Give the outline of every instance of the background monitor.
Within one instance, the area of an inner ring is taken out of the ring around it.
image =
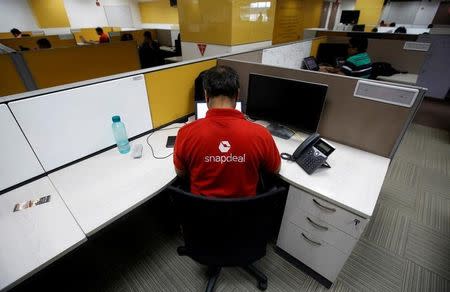
[[[262,75],[254,74],[250,74],[246,110],[246,114],[253,119],[259,119],[274,122],[293,127],[304,132],[311,133],[316,132],[324,104],[328,86],[326,85]]]
[[[359,19],[360,11],[358,10],[342,10],[340,21],[340,23],[347,24],[357,24]]]
[[[205,102],[196,102],[196,119],[205,118],[206,114],[206,113],[208,110],[207,103]],[[239,100],[237,103],[236,101],[236,107],[235,109],[239,111],[242,111],[242,104]]]
[[[330,66],[338,66],[338,60],[345,60],[348,55],[348,43],[321,43],[319,46],[316,58],[319,65],[322,64],[326,64]]]

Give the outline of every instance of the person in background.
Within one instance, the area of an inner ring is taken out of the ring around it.
[[[393,22],[389,24],[389,27],[394,27],[397,25],[395,24],[397,23]]]
[[[387,25],[384,20],[381,20],[380,25],[380,27],[386,27]]]
[[[20,38],[22,37],[22,33],[19,29],[15,28],[14,28],[10,30],[11,34],[15,37],[13,38]]]
[[[37,43],[39,49],[50,49],[52,47],[50,41],[46,38],[40,38],[42,39],[38,39],[36,43]]]
[[[151,32],[149,31],[145,31],[144,34],[144,42],[140,45],[139,50],[139,55],[141,63],[141,67],[143,68],[147,68],[160,65],[162,64],[160,56],[160,51],[158,42],[157,42],[152,39]]]
[[[109,43],[110,41],[109,36],[105,33],[101,27],[98,27],[94,30],[96,30],[96,32],[99,36],[99,43]]]
[[[371,31],[372,32],[376,32],[374,33],[378,32],[378,28],[374,27]]]
[[[366,51],[368,47],[368,42],[367,38],[359,37],[354,37],[349,40],[348,51],[349,57],[345,61],[341,68],[327,67],[321,66],[319,71],[324,72],[333,73],[355,77],[365,78],[369,78],[371,74],[372,70],[372,63],[370,58]]]
[[[248,197],[256,195],[260,172],[264,171],[268,173],[278,173],[281,165],[280,155],[274,140],[269,132],[265,127],[246,120],[243,114],[235,109],[237,100],[239,96],[239,76],[235,70],[226,66],[216,66],[206,72],[203,83],[208,110],[205,118],[195,121],[184,126],[179,130],[175,144],[173,158],[176,173],[181,177],[189,179],[191,193],[198,195],[221,197],[233,197],[237,196]]]
[[[128,41],[133,40],[133,38],[132,34],[128,33],[126,33],[122,35],[120,39],[122,41]]]
[[[407,29],[403,26],[399,27],[393,32],[396,33],[400,33],[405,34],[407,33]]]

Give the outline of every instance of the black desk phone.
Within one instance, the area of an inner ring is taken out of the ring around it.
[[[292,155],[285,153],[281,153],[281,157],[286,160],[295,161],[303,169],[309,174],[311,174],[320,167],[330,167],[326,162],[328,157],[335,149],[333,146],[321,139],[319,133],[314,133],[307,138],[294,152]]]

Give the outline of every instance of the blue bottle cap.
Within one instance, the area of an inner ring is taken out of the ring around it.
[[[120,122],[121,121],[120,116],[116,115],[112,117],[112,121],[115,122]]]

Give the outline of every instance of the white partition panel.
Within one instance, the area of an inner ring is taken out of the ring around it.
[[[129,138],[152,129],[152,125],[145,82],[143,75],[139,75],[52,93],[10,103],[9,105],[33,148],[46,171],[53,169],[115,144],[111,127],[113,115],[120,115],[126,127]]]
[[[43,173],[44,171],[38,161],[32,150],[21,131],[9,109],[5,104],[0,104],[0,133],[1,137],[0,150],[0,191],[27,180]]]
[[[302,63],[304,58],[310,56],[312,41],[304,41],[300,42],[266,49],[263,50],[262,57],[262,64],[271,65],[296,69],[301,69]]]

